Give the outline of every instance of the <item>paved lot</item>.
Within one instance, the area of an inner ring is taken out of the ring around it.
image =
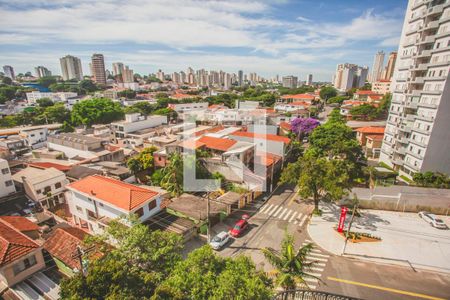
[[[345,253],[356,257],[385,263],[409,265],[415,268],[441,271],[450,273],[450,230],[440,230],[432,227],[413,213],[403,213],[371,210],[362,212],[362,218],[356,218],[351,231],[366,232],[382,238],[382,242],[364,243],[348,243]],[[339,216],[339,207],[327,204],[323,209],[323,217],[314,217],[308,228],[309,233],[314,241],[324,249],[334,254],[341,255],[343,247],[343,238],[334,231],[333,227],[337,225]],[[442,218],[449,223],[449,218]],[[348,222],[350,217],[346,217]]]

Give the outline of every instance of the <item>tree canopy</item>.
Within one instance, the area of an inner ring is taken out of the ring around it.
[[[413,175],[413,179],[415,184],[422,187],[442,188],[449,189],[450,187],[450,176],[444,173],[427,171],[428,172],[421,173],[417,173]]]
[[[337,91],[334,87],[330,87],[329,86],[325,87],[322,87],[320,91],[320,97],[321,99],[326,101],[326,102],[331,98],[337,96]]]
[[[76,103],[73,107],[71,115],[72,121],[75,124],[79,124],[83,125],[90,126],[94,124],[106,124],[122,119],[124,115],[123,111],[119,103],[113,101],[109,99],[103,98],[94,98],[92,99],[83,101]]]

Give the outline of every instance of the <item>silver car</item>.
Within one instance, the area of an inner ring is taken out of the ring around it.
[[[211,240],[210,245],[214,250],[218,250],[220,249],[229,241],[230,237],[229,233],[224,231],[223,231],[218,234]]]
[[[420,217],[427,222],[432,226],[436,228],[442,229],[446,229],[448,228],[446,224],[444,223],[442,219],[439,219],[436,215],[423,211],[419,212],[419,214]]]

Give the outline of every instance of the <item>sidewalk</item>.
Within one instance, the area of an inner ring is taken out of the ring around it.
[[[369,233],[383,239],[379,242],[356,243],[348,242],[344,256],[390,264],[395,264],[415,268],[450,273],[450,230],[440,230],[432,227],[413,213],[388,212],[372,210],[361,210],[362,217],[353,219],[352,231]],[[316,216],[312,218],[308,227],[308,232],[312,240],[319,246],[325,250],[336,255],[341,255],[344,244],[344,238],[337,233],[333,227],[337,226],[340,210],[336,205],[322,203],[321,208],[323,212],[321,217]],[[351,216],[347,214],[346,228]]]

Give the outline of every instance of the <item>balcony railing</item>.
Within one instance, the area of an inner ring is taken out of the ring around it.
[[[276,300],[360,300],[362,299],[352,297],[335,294],[324,292],[319,291],[301,290],[292,290],[288,291],[283,291],[276,295],[273,299]]]

